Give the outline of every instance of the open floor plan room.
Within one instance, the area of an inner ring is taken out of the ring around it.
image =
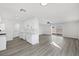
[[[47,4],[41,3],[0,3],[0,56],[79,56],[79,3],[45,3]]]

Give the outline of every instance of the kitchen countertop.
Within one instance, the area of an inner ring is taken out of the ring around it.
[[[0,32],[0,36],[5,35],[6,35],[6,32],[2,31]]]
[[[6,35],[6,33],[0,33],[0,35]]]

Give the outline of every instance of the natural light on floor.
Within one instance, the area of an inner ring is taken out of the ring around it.
[[[51,42],[53,43],[49,43],[60,49],[62,49],[59,45],[54,42]]]
[[[52,39],[51,38],[51,43],[50,44],[55,46],[56,47],[60,49],[62,49],[62,45],[64,41],[63,38],[64,37],[52,35],[51,37]]]

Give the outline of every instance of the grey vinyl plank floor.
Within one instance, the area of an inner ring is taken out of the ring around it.
[[[52,36],[48,35],[40,35],[40,39],[39,37],[40,43],[39,44],[33,45],[30,44],[24,40],[23,40],[19,38],[15,38],[14,40],[7,42],[7,49],[3,51],[0,51],[0,56],[79,56],[79,40],[75,39],[65,38],[61,36],[51,35]]]

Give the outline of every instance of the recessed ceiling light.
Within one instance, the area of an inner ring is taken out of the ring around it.
[[[46,6],[48,4],[46,3],[41,3],[42,6]]]

